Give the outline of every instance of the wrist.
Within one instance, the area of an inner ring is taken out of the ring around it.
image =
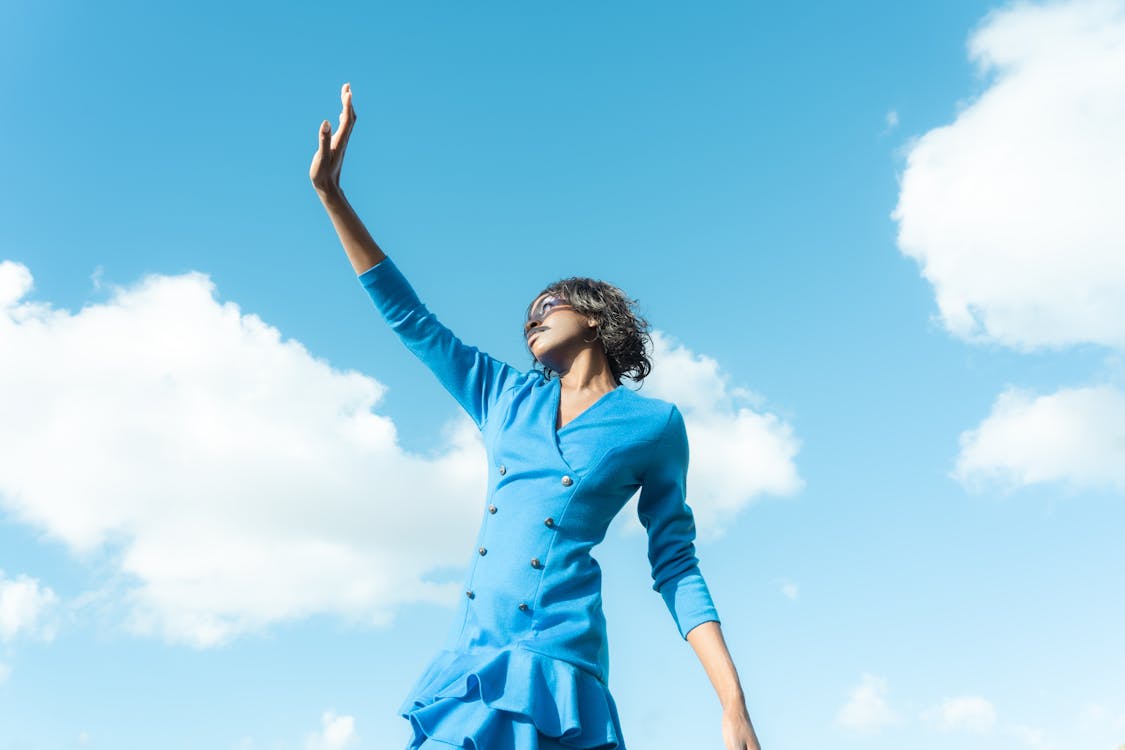
[[[748,714],[744,695],[740,688],[721,697],[720,701],[724,712],[731,713]]]
[[[338,206],[346,204],[347,200],[339,186],[326,188],[316,187],[316,191],[319,198],[326,207]]]

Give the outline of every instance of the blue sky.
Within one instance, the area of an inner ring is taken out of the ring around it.
[[[1125,6],[1104,1],[1010,5],[977,2],[772,5],[647,3],[342,3],[334,5],[5,3],[0,9],[0,134],[7,145],[0,228],[0,748],[379,748],[405,745],[410,729],[394,711],[443,638],[480,515],[480,449],[453,401],[384,327],[359,284],[306,177],[320,121],[338,119],[340,85],[351,82],[358,119],[343,171],[343,188],[370,230],[433,310],[465,340],[524,368],[531,364],[516,331],[527,302],[549,281],[577,273],[625,287],[660,333],[651,392],[683,405],[693,446],[689,496],[700,525],[699,555],[764,748],[1039,748],[1113,750],[1125,744],[1125,611],[1121,598],[1125,479],[1125,226],[1114,208],[1124,196]],[[719,706],[703,671],[653,591],[639,522],[627,506],[601,547],[613,690],[631,749],[722,748]]]

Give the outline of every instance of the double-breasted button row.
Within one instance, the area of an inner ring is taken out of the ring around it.
[[[526,602],[522,602],[518,605],[518,609],[525,612],[529,610],[529,606]],[[471,599],[475,598],[475,593],[471,590],[466,590],[466,596]]]
[[[529,605],[525,602],[521,602],[518,606],[519,611],[527,612],[530,608]],[[470,599],[475,598],[475,593],[471,590],[466,590],[466,596]]]

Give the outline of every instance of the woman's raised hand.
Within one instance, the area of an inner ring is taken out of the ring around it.
[[[352,95],[349,83],[345,83],[341,90],[342,110],[339,119],[339,124],[335,133],[331,134],[331,127],[328,119],[322,122],[319,133],[319,147],[313,157],[310,169],[310,178],[317,191],[323,193],[340,192],[340,176],[343,159],[349,138],[357,118],[352,103]]]

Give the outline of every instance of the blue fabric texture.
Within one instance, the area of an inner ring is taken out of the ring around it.
[[[688,441],[682,416],[676,406],[619,385],[560,429],[556,429],[561,384],[534,370],[522,371],[462,342],[427,309],[390,257],[357,276],[382,316],[407,347],[430,369],[480,429],[489,461],[488,486],[476,545],[470,555],[464,591],[445,642],[399,708],[414,730],[410,748],[433,747],[435,743],[478,750],[535,750],[547,744],[591,750],[625,750],[618,714],[609,687],[606,623],[601,604],[601,571],[590,550],[604,539],[608,524],[639,489],[638,517],[646,530],[654,590],[660,593],[682,638],[701,622],[720,621],[694,552],[695,524],[686,497]]]

